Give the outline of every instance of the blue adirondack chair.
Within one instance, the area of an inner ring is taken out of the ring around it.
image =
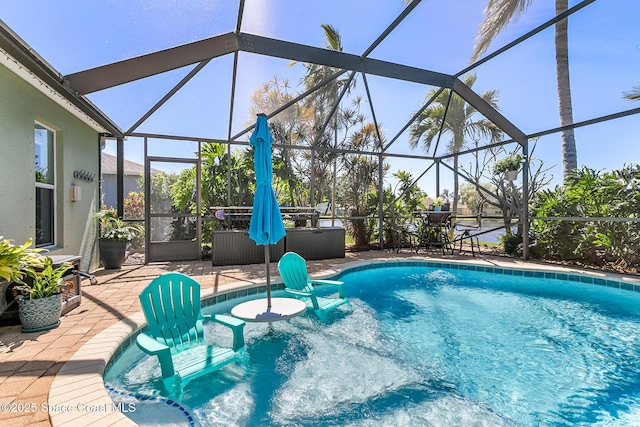
[[[320,279],[310,279],[308,275],[306,263],[305,259],[296,253],[292,252],[287,252],[281,258],[278,264],[278,268],[281,277],[285,285],[285,292],[306,303],[308,311],[313,311],[322,321],[326,321],[328,313],[343,304],[348,303],[344,290],[344,283],[340,281]],[[330,285],[338,288],[339,297],[328,298],[317,296],[313,285]]]
[[[236,361],[241,361],[244,351],[244,321],[229,316],[219,315],[202,315],[200,307],[200,284],[188,276],[178,273],[167,273],[155,279],[140,293],[139,297],[148,325],[148,330],[138,335],[136,341],[140,349],[148,354],[157,356],[160,363],[163,381],[171,396],[180,400],[184,386],[191,380],[200,376],[218,369],[227,364]],[[210,320],[229,327],[233,332],[233,348],[228,348],[204,343],[203,320]]]

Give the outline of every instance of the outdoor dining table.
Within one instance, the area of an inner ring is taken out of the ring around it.
[[[451,211],[419,211],[414,214],[419,218],[418,235],[418,242],[416,254],[422,245],[427,249],[430,247],[441,247],[444,254],[450,243],[449,238],[449,230],[451,226],[451,219],[455,213]]]

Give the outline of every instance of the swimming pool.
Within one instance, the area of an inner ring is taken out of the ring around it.
[[[347,425],[354,426],[395,425],[629,425],[640,420],[640,293],[619,289],[619,282],[553,273],[421,263],[399,264],[388,268],[371,265],[342,273],[351,304],[340,308],[325,325],[308,316],[270,325],[248,324],[245,331],[249,361],[247,366],[231,365],[218,372],[191,382],[180,405],[160,396],[155,363],[132,346],[109,368],[104,380],[115,402],[136,402],[136,411],[127,415],[140,424],[160,419],[166,424],[223,425]],[[224,313],[243,299],[234,299],[209,308]],[[141,396],[158,397],[142,401]]]

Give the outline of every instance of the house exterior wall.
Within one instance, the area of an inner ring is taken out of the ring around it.
[[[31,238],[35,240],[35,166],[34,125],[36,121],[54,130],[56,134],[56,246],[46,248],[51,255],[66,254],[83,256],[81,270],[89,271],[98,267],[97,238],[97,225],[91,214],[99,208],[99,179],[90,182],[74,178],[74,170],[88,171],[98,177],[99,145],[99,133],[80,120],[0,63],[0,235],[13,240],[17,245]],[[70,190],[72,183],[81,187],[81,200],[72,203]]]
[[[107,208],[116,208],[117,204],[117,176],[114,174],[108,173],[110,174],[102,173],[102,205]],[[124,190],[124,198],[126,199],[129,193],[134,192],[143,193],[145,188],[140,188],[139,183],[141,175],[130,175],[125,174],[123,184]]]

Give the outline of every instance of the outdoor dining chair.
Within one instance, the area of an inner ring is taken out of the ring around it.
[[[434,248],[441,248],[443,255],[450,249],[449,231],[451,227],[452,215],[448,212],[427,212],[422,218],[422,220],[418,227],[418,242],[416,252],[417,254],[422,246],[427,250]]]

